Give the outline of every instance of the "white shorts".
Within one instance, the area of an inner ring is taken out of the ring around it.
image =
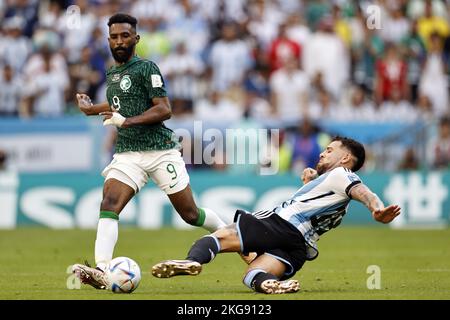
[[[101,175],[105,177],[105,181],[112,178],[116,179],[128,185],[135,190],[136,193],[147,184],[149,176],[157,186],[167,194],[172,194],[180,191],[186,188],[189,183],[189,176],[186,170],[185,164],[180,152],[174,149],[162,150],[133,152],[132,151],[114,154],[113,159],[109,165],[103,171]]]

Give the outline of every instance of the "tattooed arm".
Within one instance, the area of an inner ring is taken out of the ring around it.
[[[370,210],[374,219],[379,222],[384,223],[388,223],[392,221],[395,217],[399,215],[401,210],[398,205],[392,205],[385,207],[383,203],[376,194],[371,191],[368,187],[361,183],[355,186],[350,190],[350,194],[351,198],[361,202]]]

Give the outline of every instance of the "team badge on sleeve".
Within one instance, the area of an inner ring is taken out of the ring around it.
[[[347,177],[351,182],[360,181],[360,179],[356,174],[352,173],[348,174],[347,173]]]
[[[156,88],[164,86],[163,85],[163,84],[161,76],[157,74],[152,74],[151,77],[152,87]]]
[[[116,82],[120,80],[120,74],[117,73],[113,75],[111,80],[113,81],[111,82]]]

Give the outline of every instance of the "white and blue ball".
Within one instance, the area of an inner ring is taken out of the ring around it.
[[[107,266],[105,273],[107,279],[109,284],[111,291],[115,293],[130,293],[134,291],[138,286],[140,282],[141,278],[141,273],[139,265],[133,260],[127,257],[117,257],[110,261]]]

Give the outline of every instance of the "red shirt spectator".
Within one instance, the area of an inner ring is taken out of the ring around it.
[[[278,69],[283,65],[283,61],[285,61],[294,56],[297,61],[300,61],[301,47],[298,43],[288,38],[286,32],[286,25],[283,24],[279,26],[279,33],[277,38],[270,44],[269,49],[269,63],[271,71],[272,72]]]
[[[407,99],[408,97],[407,74],[407,64],[400,59],[397,48],[393,45],[387,47],[385,57],[381,60],[377,61],[376,66],[376,78],[375,89],[376,87],[375,97],[378,103],[388,100],[393,100],[397,101]]]

